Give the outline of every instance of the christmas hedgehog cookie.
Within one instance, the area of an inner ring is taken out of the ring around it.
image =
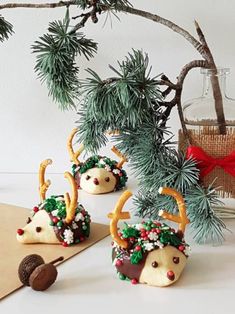
[[[112,252],[113,264],[116,268],[120,279],[130,281],[134,284],[139,283],[162,287],[171,285],[178,280],[186,264],[187,259],[189,255],[190,249],[189,245],[185,242],[184,237],[185,226],[190,222],[187,218],[183,197],[176,191],[169,188],[161,188],[158,192],[173,196],[176,200],[179,207],[179,216],[170,214],[164,211],[160,211],[159,215],[169,220],[179,223],[179,230],[176,231],[164,223],[152,220],[132,225],[126,224],[122,231],[117,231],[117,223],[119,219],[126,219],[130,218],[129,212],[122,212],[122,208],[127,200],[132,194],[128,191],[124,192],[118,202],[113,213],[107,215],[111,220],[110,227],[110,231],[113,238],[112,247]]]
[[[45,181],[44,179],[46,167],[53,162],[49,158],[40,164],[39,175],[39,188],[41,203],[37,206],[33,208],[33,217],[28,219],[26,226],[17,230],[17,240],[22,243],[43,243],[58,244],[60,243],[64,246],[68,246],[82,242],[89,237],[90,229],[90,216],[83,206],[77,202],[78,196],[77,186],[73,177],[69,172],[65,172],[65,178],[67,178],[71,186],[72,190],[71,196],[67,193],[57,196],[52,196],[46,199],[46,192],[50,184],[49,180]]]
[[[111,149],[121,160],[118,162],[107,157],[96,155],[92,156],[83,162],[79,162],[78,158],[84,149],[84,145],[81,145],[77,152],[74,152],[72,143],[74,136],[78,130],[74,129],[70,135],[67,145],[70,156],[71,161],[73,162],[72,171],[78,187],[91,194],[102,194],[111,192],[122,189],[125,187],[127,180],[127,175],[125,171],[122,167],[127,160],[115,146]]]

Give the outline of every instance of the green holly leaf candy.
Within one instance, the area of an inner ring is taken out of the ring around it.
[[[171,234],[171,232],[165,232],[167,231],[163,232],[162,232],[160,236],[160,242],[164,244],[169,244],[173,246],[177,246],[181,244],[181,240],[174,234]]]
[[[130,260],[132,265],[133,264],[137,264],[142,260],[143,256],[141,249],[140,251],[134,251],[132,254]]]
[[[131,237],[138,238],[140,233],[138,230],[132,227],[126,227],[126,228],[122,230],[122,234],[123,238],[129,238]]]

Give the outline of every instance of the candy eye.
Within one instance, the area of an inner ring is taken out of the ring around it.
[[[152,261],[152,266],[153,268],[157,268],[158,266],[158,264],[155,260],[153,263]]]
[[[180,257],[173,257],[173,261],[175,264],[179,264],[180,259],[178,258]]]
[[[89,180],[91,178],[88,174],[86,177],[86,180]]]
[[[37,233],[41,232],[42,228],[40,227],[36,227],[36,232],[39,232]]]
[[[107,176],[105,179],[106,182],[109,182],[110,180],[109,176],[108,178]]]

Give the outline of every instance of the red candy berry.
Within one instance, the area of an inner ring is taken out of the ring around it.
[[[22,229],[17,229],[17,234],[21,236],[22,235],[24,234],[24,230]]]
[[[141,246],[137,245],[135,248],[135,251],[140,251],[141,250]]]
[[[56,217],[53,217],[52,220],[56,225],[59,220],[57,217]]]
[[[39,209],[36,205],[33,209],[33,210],[35,213],[39,211]]]
[[[118,259],[117,260],[115,264],[118,268],[119,267],[123,265],[123,264],[122,260]]]
[[[161,233],[161,230],[157,229],[156,228],[156,233],[159,234]]]
[[[134,279],[131,279],[131,283],[134,285],[138,284],[138,280],[136,278],[132,278]]]
[[[181,251],[184,251],[185,247],[182,245],[181,245],[177,248]]]
[[[68,243],[66,242],[62,242],[62,246],[67,247],[68,247]]]

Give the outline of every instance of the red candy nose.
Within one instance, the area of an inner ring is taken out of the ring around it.
[[[167,274],[167,278],[172,281],[175,279],[175,275],[173,271],[168,271]]]
[[[94,178],[93,182],[95,185],[99,185],[99,182],[97,178]]]
[[[24,230],[22,229],[18,229],[17,232],[17,234],[21,236],[22,235],[24,234]]]

